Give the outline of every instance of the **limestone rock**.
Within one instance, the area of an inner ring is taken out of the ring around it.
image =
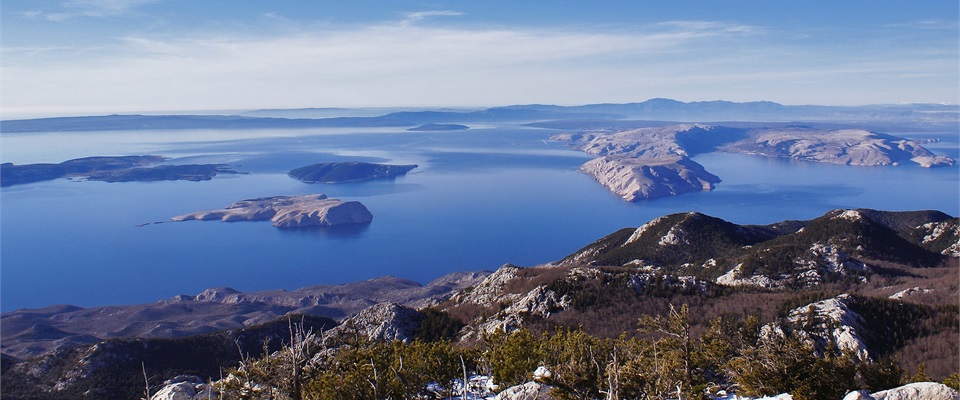
[[[932,382],[919,382],[905,385],[892,389],[876,392],[868,395],[862,392],[850,392],[844,398],[844,400],[945,400],[960,400],[960,394],[955,390],[943,384]]]
[[[537,382],[528,382],[523,384],[507,388],[496,396],[493,400],[549,400],[556,399],[550,393],[552,389],[551,386]]]
[[[340,325],[332,330],[332,335],[351,334],[356,331],[364,335],[371,341],[384,341],[388,342],[396,340],[409,341],[413,339],[414,332],[419,325],[424,315],[411,308],[395,303],[381,303],[363,310],[355,316],[346,320]]]
[[[847,303],[851,298],[847,293],[835,297],[817,302],[791,310],[788,319],[791,323],[799,323],[800,319],[812,314],[816,316],[816,320],[808,330],[796,331],[804,340],[812,341],[818,346],[829,341],[834,341],[841,350],[849,351],[859,360],[864,361],[869,360],[869,352],[860,332],[864,330],[864,318],[850,309]],[[777,326],[767,325],[761,329],[761,335],[783,335]]]

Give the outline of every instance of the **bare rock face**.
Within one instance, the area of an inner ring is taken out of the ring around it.
[[[943,384],[934,382],[919,382],[908,384],[895,388],[868,394],[861,392],[850,392],[844,398],[844,400],[854,400],[858,399],[867,400],[909,400],[932,399],[955,400],[960,399],[960,394],[955,390]]]
[[[592,175],[595,179],[614,193],[629,201],[662,197],[691,192],[712,190],[714,184],[720,182],[720,178],[706,171],[703,166],[685,157],[677,156],[665,156],[656,158],[637,158],[603,157],[589,161],[580,167],[580,171]]]
[[[835,342],[840,349],[851,352],[858,360],[863,361],[869,360],[870,356],[861,334],[864,323],[863,317],[851,310],[848,304],[850,297],[847,293],[835,297],[817,302],[791,310],[788,320],[792,323],[797,323],[802,319],[812,314],[816,317],[816,321],[807,321],[813,324],[809,329],[796,331],[803,340],[812,342],[817,346],[829,341]],[[783,332],[777,327],[773,325],[765,325],[761,331],[762,336],[775,335],[783,336]]]
[[[278,196],[238,201],[221,210],[203,211],[177,216],[170,219],[175,222],[193,220],[221,220],[222,222],[271,220],[276,228],[298,228],[331,226],[347,224],[359,224],[371,222],[373,217],[369,211],[362,203],[354,201],[345,202],[338,199],[329,198],[323,194],[314,194],[301,196]]]
[[[364,310],[333,329],[333,335],[349,335],[355,331],[365,336],[372,341],[383,341],[387,342],[398,340],[406,342],[413,339],[414,333],[419,324],[423,320],[423,315],[414,309],[395,303],[380,303]]]

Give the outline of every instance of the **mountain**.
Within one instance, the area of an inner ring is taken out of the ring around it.
[[[831,279],[855,279],[889,263],[917,268],[939,266],[948,259],[960,238],[955,227],[958,219],[936,211],[894,212],[861,209],[857,210],[834,210],[819,218],[808,221],[786,221],[765,226],[742,226],[697,213],[675,214],[655,219],[634,230],[623,229],[597,241],[562,260],[560,264],[582,264],[602,266],[636,266],[649,270],[692,275],[730,286],[799,287],[815,286]],[[917,230],[925,232],[936,230],[940,235],[921,235]]]
[[[283,290],[244,293],[230,288],[212,288],[194,296],[182,295],[152,303],[126,306],[107,306],[86,308],[65,305],[53,306],[40,309],[25,309],[4,313],[0,319],[3,354],[20,358],[31,358],[51,350],[69,348],[78,344],[89,344],[108,339],[131,337],[150,338],[176,338],[206,333],[224,329],[235,329],[267,322],[288,314],[302,314],[319,315],[336,319],[344,319],[370,306],[384,302],[393,302],[418,307],[435,303],[477,282],[490,272],[451,273],[424,285],[413,281],[387,276],[359,282],[337,285],[310,286],[291,291]]]
[[[397,111],[371,117],[368,112],[343,109],[263,110],[245,112],[239,115],[117,115],[49,118],[2,121],[2,132],[17,132],[167,129],[251,129],[337,127],[409,127],[432,123],[505,122],[532,122],[556,120],[601,120],[612,121],[630,119],[688,122],[725,121],[842,121],[860,123],[881,121],[887,123],[909,122],[913,125],[933,125],[954,126],[958,120],[958,107],[954,105],[923,104],[848,106],[789,106],[765,101],[740,103],[725,101],[683,102],[667,99],[651,99],[638,103],[562,106],[537,104],[496,107],[472,111],[450,110],[438,110]]]

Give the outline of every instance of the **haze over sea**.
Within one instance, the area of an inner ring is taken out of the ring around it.
[[[3,134],[2,161],[20,164],[61,161],[96,155],[156,154],[171,157],[170,163],[226,163],[247,175],[221,175],[204,182],[177,181],[113,183],[59,180],[5,187],[0,193],[2,207],[0,307],[4,311],[65,303],[86,306],[150,302],[221,286],[251,291],[348,282],[389,275],[426,282],[449,272],[496,268],[507,262],[527,266],[554,261],[619,228],[638,226],[653,218],[675,212],[698,211],[741,224],[766,224],[788,219],[810,219],[836,208],[869,208],[889,210],[936,209],[955,216],[960,214],[960,174],[957,167],[927,169],[918,167],[854,167],[722,153],[701,154],[693,158],[723,180],[713,191],[628,203],[575,169],[592,157],[547,138],[557,130],[512,126],[473,126],[471,130],[451,132],[408,132],[401,128],[234,130],[163,130]],[[217,209],[241,199],[322,192],[332,197],[363,202],[374,215],[373,223],[361,227],[284,231],[263,222],[193,222],[140,225],[195,211]],[[406,176],[394,180],[339,184],[306,184],[285,175],[290,169],[315,163],[350,160],[421,165]],[[940,154],[959,158],[956,131],[902,136],[942,139],[926,147]]]

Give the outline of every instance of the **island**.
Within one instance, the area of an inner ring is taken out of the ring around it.
[[[362,203],[355,201],[343,201],[333,198],[329,198],[323,193],[298,196],[277,196],[244,200],[236,202],[223,209],[217,210],[196,212],[173,217],[169,221],[177,222],[195,220],[219,220],[223,222],[248,221],[272,221],[275,227],[285,229],[334,226],[349,224],[362,224],[371,222],[374,217]]]
[[[451,131],[466,130],[470,128],[464,125],[456,124],[427,123],[419,126],[407,129],[409,131]]]
[[[44,163],[17,165],[9,163],[0,164],[0,186],[9,186],[63,178],[73,178],[96,181],[115,182],[178,180],[197,181],[209,180],[219,174],[235,174],[239,173],[222,164],[198,164],[149,166],[168,160],[164,157],[152,155],[142,156],[101,156],[73,159],[57,164]]]
[[[722,151],[790,158],[807,161],[864,166],[874,166],[901,165],[913,163],[925,167],[952,166],[956,162],[949,157],[936,155],[914,141],[896,136],[859,129],[821,130],[806,128],[789,128],[785,129],[769,129],[756,132],[752,139],[721,146]]]
[[[399,165],[379,164],[360,162],[333,162],[329,163],[319,163],[293,169],[287,174],[306,183],[341,183],[393,178],[405,174],[411,170],[418,167],[418,165]]]
[[[582,165],[579,171],[589,174],[612,192],[628,201],[634,201],[681,194],[691,192],[712,190],[715,183],[720,182],[720,178],[706,171],[703,166],[685,157],[676,156],[654,158],[648,157],[638,158],[616,157],[603,157],[592,160]]]
[[[680,124],[613,131],[579,132],[553,135],[550,139],[569,142],[581,151],[602,157],[583,164],[578,170],[589,174],[611,191],[629,201],[680,194],[694,191],[711,190],[720,179],[689,158],[697,154],[713,152],[723,152],[797,159],[797,160],[858,166],[895,166],[912,164],[924,167],[952,166],[956,161],[946,156],[934,154],[915,141],[897,136],[860,129],[840,129],[793,125],[745,127],[697,124]]]

